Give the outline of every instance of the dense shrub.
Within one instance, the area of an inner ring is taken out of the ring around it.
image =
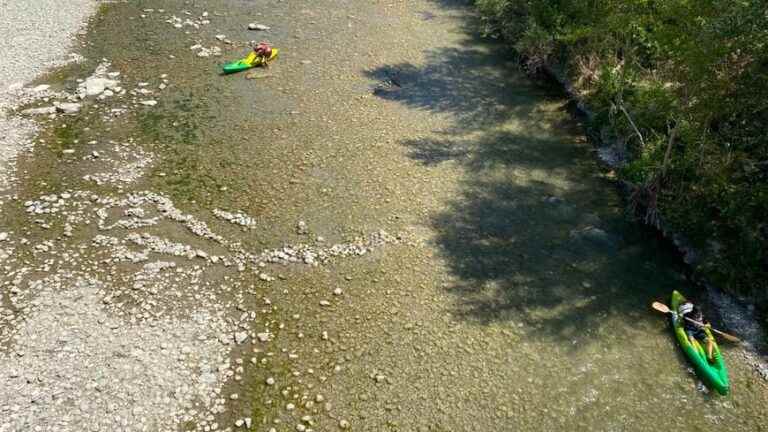
[[[755,0],[475,0],[486,20],[488,32],[501,35],[519,52],[522,62],[531,73],[545,68],[568,77],[579,94],[596,113],[593,127],[626,148],[627,161],[619,174],[642,187],[634,199],[650,224],[663,222],[688,236],[703,254],[701,267],[707,277],[729,290],[750,295],[768,305],[768,135],[763,131],[768,125],[768,1]]]

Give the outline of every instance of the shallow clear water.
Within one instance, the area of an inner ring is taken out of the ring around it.
[[[137,18],[144,7],[159,7],[152,1],[110,5],[91,27],[85,51],[89,59],[108,58],[136,82],[169,72],[173,85],[158,106],[109,131],[134,135],[165,158],[154,170],[168,176],[151,176],[141,186],[165,192],[192,211],[217,207],[240,209],[257,218],[259,229],[240,235],[245,245],[276,246],[295,237],[296,220],[308,220],[314,231],[332,240],[380,229],[404,233],[405,242],[361,261],[339,263],[328,270],[300,271],[270,289],[289,293],[284,299],[284,314],[301,313],[308,331],[331,327],[339,340],[330,345],[314,340],[280,342],[303,355],[294,368],[324,370],[343,363],[343,372],[314,384],[358,430],[591,430],[614,431],[664,430],[697,431],[719,427],[747,431],[765,430],[768,388],[734,347],[723,345],[733,384],[733,395],[718,398],[701,389],[676,345],[664,318],[650,310],[652,300],[667,301],[673,288],[697,298],[698,293],[686,284],[674,254],[625,216],[623,204],[613,184],[601,174],[592,149],[559,93],[532,83],[518,72],[503,46],[477,37],[479,24],[462,2],[417,0],[405,2],[319,1],[168,1],[163,6],[171,13],[211,11],[211,27],[190,34],[174,29],[157,16]],[[283,52],[265,79],[246,80],[242,74],[224,77],[216,73],[222,62],[243,56],[249,39],[268,39]],[[241,392],[240,410],[256,412],[266,421],[294,419],[298,415],[264,407],[264,399],[281,397],[256,390],[265,377],[259,372],[228,390]],[[214,44],[218,32],[236,41],[220,58],[199,59],[188,51],[194,43]],[[316,295],[338,286],[350,292],[342,311],[319,310]],[[244,29],[247,22],[263,22],[274,29],[262,35]],[[318,425],[333,429],[339,419],[319,413]],[[385,371],[388,383],[379,385],[370,375]],[[296,389],[311,388],[297,379]]]

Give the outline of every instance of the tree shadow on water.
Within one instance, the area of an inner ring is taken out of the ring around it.
[[[375,69],[365,71],[365,75],[378,83],[372,92],[379,98],[400,103],[417,110],[451,114],[455,117],[455,129],[446,133],[457,131],[463,133],[483,129],[506,121],[511,118],[531,118],[531,99],[545,97],[552,94],[548,89],[527,86],[527,92],[518,92],[517,85],[525,86],[525,78],[518,75],[508,75],[513,63],[500,55],[505,51],[502,47],[494,45],[484,45],[479,48],[472,47],[458,48],[451,47],[428,51],[425,55],[427,62],[423,65],[404,63],[381,66]]]
[[[437,245],[450,269],[453,278],[444,287],[456,296],[456,315],[480,323],[499,321],[524,322],[530,330],[548,338],[573,340],[585,336],[611,314],[618,314],[632,321],[648,318],[647,307],[649,300],[667,294],[678,281],[670,262],[659,260],[654,241],[625,219],[622,204],[612,187],[594,176],[596,169],[586,149],[556,137],[504,132],[490,132],[476,140],[460,141],[453,149],[448,141],[408,142],[412,157],[421,161],[437,147],[444,156],[460,148],[458,162],[466,168],[460,195],[431,220]],[[431,156],[428,165],[440,164]]]
[[[451,115],[452,126],[428,136],[403,141],[409,157],[430,169],[450,160],[465,168],[459,195],[431,220],[435,242],[452,275],[443,287],[455,295],[455,316],[477,323],[519,322],[542,339],[562,341],[586,338],[613,315],[632,321],[650,319],[647,306],[653,299],[665,297],[680,282],[674,255],[662,252],[655,239],[625,217],[623,204],[612,186],[602,178],[578,125],[565,110],[566,102],[550,88],[534,85],[513,68],[496,46],[469,37],[464,48],[445,48],[427,52],[425,65],[400,64],[383,66],[367,74],[383,83],[375,93],[379,98],[400,103],[415,110]],[[553,98],[559,101],[559,108],[552,109]]]

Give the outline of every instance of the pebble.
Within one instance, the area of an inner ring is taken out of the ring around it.
[[[82,105],[78,103],[70,103],[62,102],[55,105],[57,111],[67,114],[74,114],[80,111]]]
[[[297,224],[297,233],[301,235],[305,235],[309,233],[308,225],[303,221],[299,221]]]
[[[262,24],[252,23],[248,24],[248,26],[249,31],[250,30],[265,31],[270,30],[270,27]]]
[[[237,344],[241,344],[247,340],[248,336],[249,335],[245,332],[238,332],[236,333],[235,334],[235,341]]]
[[[146,106],[153,106],[157,105],[157,101],[155,100],[144,100],[139,103]]]
[[[350,423],[346,420],[345,419],[341,419],[339,422],[339,427],[342,429],[347,429],[350,427]]]
[[[118,81],[99,77],[95,76],[91,76],[85,80],[85,82],[80,85],[81,93],[85,95],[90,97],[99,95],[107,89],[113,88],[118,85]]]
[[[286,410],[291,411],[295,409],[295,405],[292,403],[288,403],[286,406]]]
[[[9,234],[6,232],[0,232],[0,241],[5,241],[9,238]]]
[[[266,380],[266,384],[270,386],[274,385],[275,383],[275,379],[272,377],[268,377]]]
[[[333,294],[337,296],[341,295],[343,292],[344,291],[340,288],[336,288],[333,290]]]

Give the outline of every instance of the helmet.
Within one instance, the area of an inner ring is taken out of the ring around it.
[[[679,307],[679,313],[681,314],[685,314],[689,313],[694,310],[694,306],[691,302],[686,302]]]

